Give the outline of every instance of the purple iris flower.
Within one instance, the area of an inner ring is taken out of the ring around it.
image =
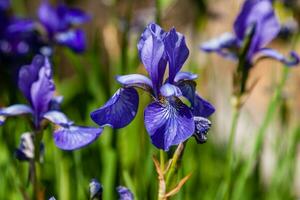
[[[60,97],[54,97],[55,87],[52,76],[52,68],[47,57],[36,55],[31,64],[22,67],[19,72],[19,80],[18,82],[19,88],[27,100],[30,105],[18,104],[0,109],[0,124],[3,124],[6,117],[28,114],[32,116],[33,127],[37,131],[42,131],[42,121],[45,119],[57,125],[57,127],[53,135],[55,144],[60,148],[66,150],[72,150],[80,148],[94,141],[102,132],[102,128],[98,128],[75,126],[73,122],[68,119],[65,114],[57,110],[56,109],[61,101]]]
[[[70,8],[65,5],[61,4],[56,7],[50,5],[47,0],[44,0],[40,6],[38,10],[38,16],[41,23],[45,28],[48,35],[49,40],[62,45],[67,46],[75,52],[81,53],[85,50],[86,46],[86,40],[84,31],[74,27],[80,25],[90,20],[90,16],[78,9]]]
[[[134,197],[131,191],[127,188],[123,186],[118,186],[117,189],[117,191],[119,195],[119,200],[134,200]]]
[[[103,106],[91,113],[91,117],[98,125],[102,126],[107,125],[113,128],[121,128],[127,126],[134,118],[137,112],[139,101],[139,97],[136,88],[142,89],[150,93],[153,98],[153,102],[146,107],[144,114],[145,127],[151,138],[153,144],[158,148],[168,151],[171,146],[177,145],[195,134],[196,139],[201,138],[203,139],[210,126],[210,122],[206,118],[210,116],[215,110],[213,106],[208,102],[200,97],[196,92],[196,85],[195,80],[197,75],[187,72],[179,72],[190,53],[186,45],[184,36],[172,28],[169,32],[165,32],[162,28],[152,22],[146,28],[142,34],[137,46],[140,58],[148,73],[150,78],[140,74],[134,74],[119,76],[116,79],[123,87],[117,90],[111,99]],[[168,62],[169,66],[169,76],[164,82],[164,76]],[[188,99],[191,106],[186,105],[182,100],[184,98]]]
[[[236,60],[241,56],[244,47],[248,37],[251,40],[245,56],[246,63],[246,68],[249,68],[254,65],[257,60],[263,58],[273,58],[289,66],[293,66],[299,64],[299,56],[293,50],[290,54],[290,58],[286,58],[281,54],[275,50],[270,48],[265,48],[278,34],[281,28],[278,20],[274,12],[271,0],[245,0],[241,10],[234,23],[233,30],[234,28],[234,33],[225,33],[219,37],[201,45],[201,49],[206,52],[215,52],[224,57]]]

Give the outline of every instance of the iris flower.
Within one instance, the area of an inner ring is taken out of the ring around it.
[[[146,69],[150,78],[140,74],[134,74],[119,76],[115,79],[122,85],[105,105],[96,110],[91,113],[91,117],[98,125],[103,126],[107,125],[113,128],[121,128],[127,126],[134,118],[137,112],[139,101],[139,97],[136,89],[139,88],[149,93],[154,101],[148,105],[144,112],[144,120],[146,129],[151,138],[152,143],[158,148],[168,151],[171,146],[179,144],[194,135],[199,142],[204,142],[206,138],[206,133],[210,127],[210,123],[207,119],[215,110],[213,106],[208,102],[200,97],[196,92],[196,85],[195,80],[197,75],[187,72],[180,71],[189,54],[189,51],[186,45],[184,36],[173,28],[169,32],[165,32],[162,28],[152,22],[146,28],[142,34],[137,46],[140,58]],[[169,66],[169,77],[164,81],[164,76],[168,62]],[[191,106],[186,105],[182,100],[184,98],[188,99]]]
[[[236,19],[233,28],[235,33],[225,33],[219,37],[201,45],[201,49],[206,52],[215,52],[224,57],[236,60],[241,56],[245,44],[248,37],[250,37],[250,44],[247,50],[247,53],[245,57],[245,67],[249,69],[255,64],[255,62],[262,58],[273,58],[289,66],[293,66],[299,64],[299,57],[294,51],[290,52],[290,58],[287,58],[275,50],[266,47],[278,34],[281,28],[281,27],[273,9],[271,0],[246,0],[243,5],[241,10]]]
[[[36,55],[31,64],[22,67],[19,72],[19,79],[18,84],[19,88],[30,105],[18,104],[3,108],[0,109],[0,124],[2,125],[7,117],[22,115],[31,115],[33,129],[38,133],[44,129],[43,121],[47,120],[57,125],[57,129],[55,130],[53,135],[55,144],[61,149],[70,150],[76,149],[84,146],[95,140],[102,132],[102,128],[98,128],[75,126],[73,122],[68,119],[65,114],[56,109],[62,100],[60,97],[54,97],[55,87],[52,77],[52,69],[48,58],[40,55]]]
[[[38,10],[38,16],[41,23],[45,29],[47,33],[49,40],[55,43],[62,45],[67,46],[74,51],[79,53],[84,51],[86,47],[86,40],[84,31],[75,27],[82,24],[90,20],[90,16],[78,9],[74,8],[70,8],[65,5],[61,4],[56,7],[50,5],[47,0],[44,0],[40,6]]]

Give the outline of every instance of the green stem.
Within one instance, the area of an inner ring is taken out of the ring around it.
[[[167,174],[166,175],[166,188],[172,186],[172,181],[176,171],[177,171],[178,167],[178,163],[181,158],[182,158],[185,147],[186,146],[182,143],[180,143],[177,148],[173,155],[170,167]]]
[[[230,133],[227,150],[227,155],[226,155],[228,166],[227,164],[227,169],[225,177],[225,188],[224,192],[226,192],[225,200],[230,198],[231,188],[231,181],[234,159],[234,141],[236,133],[238,122],[239,117],[240,113],[240,108],[239,103],[240,99],[239,97],[235,99],[238,101],[236,102],[237,104],[233,106],[232,122],[231,124]]]
[[[156,21],[156,23],[160,25],[161,23],[161,4],[160,0],[155,0],[156,13],[155,17]]]
[[[30,166],[33,188],[34,192],[33,196],[36,200],[40,199],[40,194],[39,196],[40,190],[40,178],[39,180],[40,174],[40,166],[39,168],[40,162],[40,146],[42,138],[42,132],[38,130],[37,130],[35,131],[34,132],[34,159],[30,161]]]
[[[241,196],[245,186],[247,180],[251,174],[253,167],[262,148],[263,143],[265,134],[267,129],[273,118],[276,111],[276,109],[280,103],[280,97],[288,76],[289,68],[284,66],[283,70],[283,74],[280,82],[276,89],[275,93],[273,95],[268,107],[267,112],[261,125],[257,133],[255,140],[254,146],[250,155],[237,181],[237,187],[235,188],[234,197],[233,199],[240,199]]]
[[[162,150],[160,150],[160,167],[162,171],[163,173],[165,169],[165,164],[164,151]]]

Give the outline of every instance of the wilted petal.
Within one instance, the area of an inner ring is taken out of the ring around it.
[[[246,0],[234,24],[234,29],[237,36],[239,40],[243,40],[246,35],[248,30],[251,26],[255,25],[255,33],[252,39],[251,44],[249,51],[250,54],[265,46],[276,37],[280,30],[280,25],[275,15],[271,0]]]
[[[197,143],[201,143],[201,144],[206,142],[207,138],[207,133],[209,130],[211,126],[211,122],[207,119],[202,117],[194,117],[195,125],[195,131],[194,136],[197,142]]]
[[[63,100],[63,96],[56,96],[52,98],[49,105],[49,110],[60,110],[60,106]]]
[[[167,83],[163,85],[160,89],[161,96],[162,95],[166,97],[177,96],[177,97],[182,96],[182,92],[181,92],[180,88],[179,88],[176,86],[172,84],[168,83]]]
[[[91,200],[102,200],[103,188],[103,187],[96,179],[92,179],[89,185],[90,197]]]
[[[54,111],[50,111],[44,114],[43,117],[44,118],[55,124],[59,125],[60,126],[69,126],[73,124],[73,122],[69,120],[65,114],[61,112],[53,110]]]
[[[21,104],[15,104],[17,105],[13,105],[5,108],[0,108],[0,116],[13,116],[27,114],[32,114],[33,112],[31,108],[29,106]]]
[[[165,49],[163,41],[163,38],[165,34],[163,30],[157,25],[153,23],[152,23],[147,26],[147,27],[142,34],[140,39],[138,43],[138,49],[140,58],[145,67],[148,72],[153,83],[153,87],[156,93],[157,92],[158,92],[163,80],[163,78],[167,63],[165,59]]]
[[[31,94],[32,106],[33,107],[35,112],[38,116],[48,111],[49,105],[50,102],[53,96],[55,90],[55,86],[53,82],[52,75],[52,70],[48,59],[46,58],[45,57],[44,64],[41,68],[40,68],[38,80],[33,83],[30,90]]]
[[[229,33],[227,32],[216,38],[203,43],[200,47],[201,49],[202,50],[209,53],[214,52],[215,52],[222,56],[226,58],[233,59],[237,59],[237,51],[238,45],[239,45],[236,37],[231,33]]]
[[[107,103],[103,106],[96,110],[91,113],[91,117],[93,120],[95,122],[100,126],[108,125],[114,128],[120,128],[124,127],[130,123],[134,118],[137,112],[139,100],[139,98],[138,94],[136,90],[132,88],[120,88]]]
[[[15,153],[17,159],[21,161],[28,161],[34,159],[34,148],[33,134],[29,132],[27,132],[22,134],[20,140],[20,144]],[[40,161],[44,160],[43,159],[44,153],[44,145],[42,142],[40,145]]]
[[[119,200],[134,200],[134,197],[131,191],[127,188],[123,186],[118,186],[117,189],[117,191],[119,195]]]
[[[258,59],[267,58],[272,58],[277,60],[283,63],[288,66],[293,66],[298,65],[300,60],[299,55],[295,52],[294,51],[290,52],[290,58],[287,58],[275,50],[274,49],[264,48],[265,49],[261,49],[258,53]]]
[[[57,147],[64,150],[73,150],[81,148],[93,142],[99,137],[103,130],[103,128],[84,127],[80,126],[72,126],[68,127],[61,127],[55,131],[53,137],[54,137],[54,141]]]
[[[57,33],[55,36],[55,39],[59,44],[64,45],[70,48],[75,52],[80,53],[84,51],[86,47],[86,42],[85,33],[81,30],[77,29],[75,30],[71,30],[64,32]]]
[[[184,80],[194,80],[198,78],[198,75],[196,74],[194,74],[190,72],[178,72],[175,77],[174,80],[176,82],[178,82]]]
[[[168,58],[169,64],[169,82],[172,83],[177,73],[178,72],[179,72],[187,58],[188,58],[189,52],[185,42],[185,37],[180,33],[176,32],[175,28],[172,28],[168,33],[165,38],[164,40],[165,48]]]
[[[32,62],[30,65],[26,65],[20,68],[19,73],[18,85],[23,94],[27,99],[30,103],[32,103],[31,98],[31,87],[34,82],[38,80],[39,76],[39,72],[42,66],[43,68],[45,61],[45,57],[40,55],[38,55],[34,57]]]
[[[188,139],[194,132],[194,123],[193,116],[189,108],[178,99],[176,98],[170,101],[158,102],[154,102],[148,105],[144,113],[145,124],[147,131],[151,137],[152,143],[158,148],[167,151],[169,150],[170,146],[178,144]]]
[[[131,74],[127,75],[117,76],[116,79],[119,83],[126,87],[137,87],[143,89],[147,91],[151,91],[153,86],[151,80],[147,77],[143,75],[139,74]]]

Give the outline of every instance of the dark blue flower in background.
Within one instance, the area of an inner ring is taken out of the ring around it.
[[[131,191],[127,188],[123,186],[118,186],[117,189],[117,191],[119,195],[119,200],[134,200],[134,197]]]
[[[139,56],[147,71],[150,78],[140,74],[134,74],[119,76],[116,79],[122,86],[105,105],[91,113],[91,117],[98,125],[103,126],[107,125],[113,128],[121,128],[127,126],[134,118],[137,112],[139,101],[139,97],[136,88],[142,89],[150,93],[154,101],[147,106],[144,112],[144,116],[145,126],[151,138],[153,144],[158,148],[168,151],[171,146],[179,144],[194,135],[198,138],[195,134],[206,134],[210,126],[210,122],[206,118],[210,116],[215,110],[213,106],[208,102],[200,97],[196,92],[196,85],[195,80],[197,75],[187,72],[179,72],[190,53],[186,45],[184,36],[177,32],[173,27],[169,32],[165,32],[157,25],[151,22],[147,27],[141,36],[138,46]],[[169,76],[164,82],[164,76],[168,62],[169,66]],[[188,106],[181,100],[183,97],[189,100],[191,107]]]
[[[234,33],[225,33],[218,38],[212,40],[204,43],[200,46],[202,50],[208,52],[215,52],[227,58],[236,60],[240,55],[247,38],[251,34],[251,39],[249,47],[247,50],[246,59],[246,68],[249,68],[254,65],[257,60],[263,58],[273,58],[289,66],[293,66],[299,64],[299,56],[294,52],[290,52],[290,58],[286,58],[274,49],[266,48],[266,47],[278,34],[281,28],[281,27],[273,9],[271,0],[246,0],[243,5],[241,10],[234,23],[233,30],[234,28]]]
[[[80,25],[90,20],[90,16],[78,9],[70,8],[65,5],[61,4],[56,7],[50,5],[47,0],[44,0],[40,6],[38,10],[38,16],[41,23],[44,27],[47,33],[47,38],[48,36],[49,41],[62,45],[67,46],[76,52],[80,53],[84,51],[86,47],[86,40],[84,31],[80,29],[76,28],[76,26]]]
[[[91,180],[89,186],[90,199],[93,200],[102,200],[103,188],[102,184],[96,179],[95,178]],[[134,196],[132,192],[127,188],[123,186],[118,186],[116,189],[119,195],[119,200],[134,200]]]
[[[39,55],[35,56],[35,57],[30,65],[23,66],[20,70],[19,75],[19,79],[18,86],[30,105],[18,104],[0,109],[0,120],[2,125],[6,117],[28,114],[32,116],[34,130],[41,131],[42,127],[42,121],[46,119],[58,126],[57,127],[53,134],[55,143],[60,149],[71,150],[85,146],[95,140],[102,132],[102,128],[97,128],[76,126],[61,112],[57,110],[58,106],[62,99],[59,97],[54,97],[55,87],[52,77],[52,69],[49,61],[47,57]]]

